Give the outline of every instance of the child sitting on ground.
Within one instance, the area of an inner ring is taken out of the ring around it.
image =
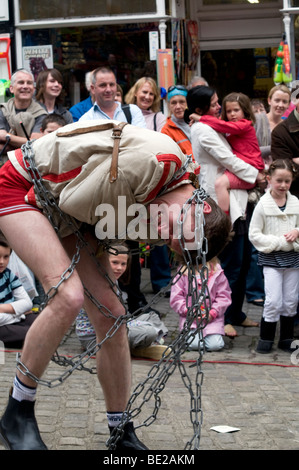
[[[205,346],[207,351],[216,351],[222,349],[224,345],[223,335],[225,334],[224,329],[224,314],[227,308],[231,303],[231,292],[228,281],[216,257],[207,262],[208,272],[208,286],[210,302],[207,300],[209,308],[208,322],[203,329],[203,337],[204,345],[200,343],[200,336],[197,332],[194,338],[188,346],[188,350],[197,350]],[[186,301],[188,294],[189,281],[186,269],[182,275],[177,275],[171,287],[170,302],[170,306],[175,312],[179,314],[179,330],[183,330],[188,311]],[[196,273],[196,278],[198,285],[200,291],[202,282],[200,274]],[[191,332],[196,330],[197,324],[195,319],[191,327]],[[206,316],[206,312],[202,312],[202,316]]]
[[[163,341],[163,337],[167,335],[168,331],[164,324],[160,319],[157,313],[150,311],[133,318],[127,322],[129,344],[132,355],[142,357],[146,357],[159,360],[167,347],[162,345]],[[130,261],[130,254],[127,245],[114,245],[109,248],[109,260],[116,282],[115,282],[118,289],[118,281],[121,277],[124,284],[128,281]],[[96,337],[94,329],[84,309],[81,310],[76,320],[76,333],[80,341],[82,348],[85,350],[94,345],[96,341]],[[122,296],[122,292],[118,290],[118,295]]]
[[[9,345],[11,343],[22,343],[29,328],[32,322],[27,320],[25,327],[18,327],[21,322],[25,323],[26,318],[30,313],[33,319],[37,316],[32,314],[31,309],[33,305],[31,299],[17,276],[7,267],[9,262],[10,256],[12,251],[5,238],[1,236],[0,239],[0,339],[5,345]]]

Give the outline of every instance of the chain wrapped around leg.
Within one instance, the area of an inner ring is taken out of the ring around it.
[[[107,443],[108,449],[115,449],[126,425],[129,421],[139,415],[144,405],[153,399],[154,403],[152,414],[139,426],[149,426],[156,419],[161,403],[161,393],[165,387],[170,376],[178,369],[184,385],[188,390],[190,397],[190,417],[193,428],[193,436],[186,445],[187,449],[199,449],[202,420],[201,397],[201,388],[203,381],[203,375],[201,367],[203,353],[199,349],[199,355],[195,365],[196,369],[194,389],[190,378],[181,357],[197,334],[201,336],[204,327],[207,321],[207,316],[202,317],[202,310],[209,311],[208,273],[206,264],[207,242],[204,235],[204,204],[207,194],[201,189],[195,189],[191,198],[187,200],[178,219],[179,236],[188,276],[188,292],[189,304],[185,326],[163,354],[162,358],[151,369],[146,378],[136,386],[128,402],[123,419],[111,435]],[[45,187],[40,174],[35,164],[32,144],[29,142],[22,147],[26,169],[31,176],[42,210],[57,232],[57,215],[77,238],[76,252],[68,269],[62,274],[59,283],[48,291],[43,308],[55,296],[60,285],[72,275],[80,259],[80,252],[83,248],[88,250],[98,269],[111,285],[112,290],[123,304],[122,299],[115,284],[103,269],[95,254],[83,236],[74,220],[60,210],[57,201]],[[114,323],[101,342],[90,346],[84,353],[71,358],[65,358],[56,353],[52,358],[55,363],[66,367],[66,371],[59,377],[50,381],[46,381],[34,376],[21,361],[19,356],[17,360],[17,366],[19,371],[41,385],[52,387],[59,385],[64,381],[76,370],[83,370],[95,374],[95,368],[89,368],[84,365],[102,347],[103,343],[111,338],[123,324],[127,323],[132,317],[131,313],[127,313],[115,319]],[[192,260],[184,234],[184,226],[187,214],[191,207],[195,208],[196,219],[195,233],[196,263]],[[98,303],[85,286],[85,294],[98,308],[103,315],[113,317],[112,313],[103,305]],[[201,288],[199,291],[196,279],[196,271],[201,277]],[[177,280],[182,274],[183,269],[176,273]],[[149,305],[156,302],[158,297],[157,294]],[[196,321],[196,328],[190,326]],[[135,404],[139,398],[141,404]],[[173,278],[169,286],[175,282]]]

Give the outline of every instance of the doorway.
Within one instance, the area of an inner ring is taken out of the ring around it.
[[[247,95],[251,98],[257,98],[266,99],[270,88],[274,86],[273,77],[273,73],[277,48],[253,48],[249,49],[242,49],[220,50],[202,52],[201,57],[201,73],[208,82],[211,87],[215,88],[220,99],[229,93],[234,92],[241,92]]]

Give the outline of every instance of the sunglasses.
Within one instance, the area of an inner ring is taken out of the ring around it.
[[[174,86],[170,86],[168,89],[168,93],[176,89],[181,90],[187,90],[187,88],[183,85],[172,85]]]

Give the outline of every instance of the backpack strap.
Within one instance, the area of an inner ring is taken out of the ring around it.
[[[123,105],[122,108],[123,111],[126,117],[127,121],[127,123],[131,124],[132,120],[132,117],[130,109],[130,105],[128,103],[127,105]]]
[[[154,131],[158,130],[157,129],[157,125],[156,123],[157,117],[157,113],[155,113],[153,121],[154,123]]]
[[[111,162],[110,171],[110,175],[109,182],[112,183],[117,180],[118,174],[118,160],[119,148],[122,131],[124,127],[128,123],[123,122],[116,125],[114,126],[112,134],[112,138],[114,139],[114,143]]]

